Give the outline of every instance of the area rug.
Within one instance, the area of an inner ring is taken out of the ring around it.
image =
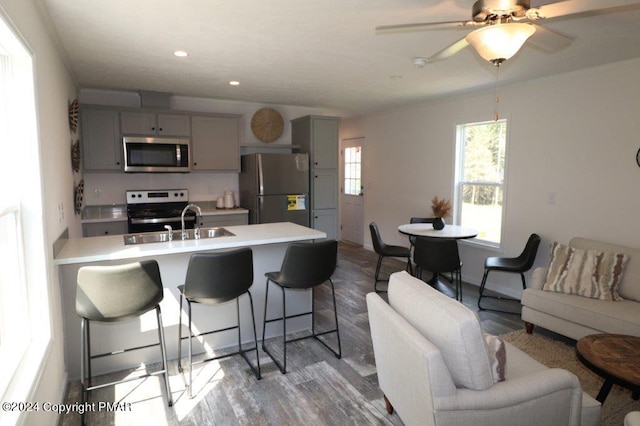
[[[584,392],[595,398],[604,382],[602,378],[583,365],[577,358],[574,346],[535,333],[530,335],[523,330],[518,330],[500,336],[505,340],[523,351],[541,363],[552,368],[563,368],[573,373],[579,378]],[[603,426],[622,426],[624,417],[628,412],[640,410],[640,401],[634,401],[631,397],[631,391],[614,384],[602,408],[601,417]]]

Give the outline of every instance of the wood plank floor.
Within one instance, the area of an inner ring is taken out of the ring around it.
[[[162,379],[157,376],[94,391],[90,399],[97,411],[102,403],[121,403],[115,411],[103,410],[87,413],[88,425],[135,425],[144,424],[165,425],[321,425],[402,424],[398,415],[387,415],[377,380],[365,301],[365,295],[373,290],[373,276],[377,259],[377,254],[354,245],[340,242],[338,267],[333,277],[336,288],[343,357],[338,359],[320,344],[310,338],[287,346],[288,373],[282,376],[268,356],[260,350],[263,378],[257,381],[243,359],[238,356],[206,363],[194,368],[194,398],[190,399],[186,396],[184,377],[178,373],[176,360],[169,361],[170,381],[174,403],[172,408],[167,408]],[[477,314],[485,331],[495,335],[523,328],[520,316],[483,311]],[[330,287],[324,284],[316,291],[317,329],[333,325]],[[463,303],[477,313],[477,287],[463,284]],[[79,381],[68,383],[66,403],[71,404],[81,401]],[[391,272],[404,269],[404,263],[394,259],[385,259],[382,274],[387,275]],[[61,425],[80,425],[80,415],[73,413],[61,417]],[[127,377],[132,371],[126,371],[100,378],[107,381]],[[508,303],[507,308],[519,310],[519,303],[496,301],[492,303]],[[325,340],[330,344],[335,344],[335,338],[330,334]],[[271,344],[277,356],[282,354]]]

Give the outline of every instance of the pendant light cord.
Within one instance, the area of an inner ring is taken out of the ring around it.
[[[494,108],[494,121],[498,121],[499,119],[499,104],[500,100],[498,92],[499,70],[500,72],[500,62],[496,62],[495,65],[497,70],[496,71],[496,76],[494,93],[495,95],[494,99],[495,103]]]

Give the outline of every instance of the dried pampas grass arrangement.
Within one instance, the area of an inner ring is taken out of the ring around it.
[[[432,211],[435,217],[445,218],[449,216],[451,211],[451,204],[449,200],[441,199],[435,195],[432,200]]]

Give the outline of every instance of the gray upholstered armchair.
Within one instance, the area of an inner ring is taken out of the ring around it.
[[[475,314],[460,303],[438,292],[423,282],[404,272],[392,274],[389,286],[389,305],[375,292],[366,296],[379,384],[384,394],[388,413],[395,411],[406,425],[552,425],[596,425],[600,423],[600,404],[582,391],[577,377],[566,370],[547,368],[508,343],[498,344],[506,353],[506,380],[496,382],[500,370],[492,355]]]

